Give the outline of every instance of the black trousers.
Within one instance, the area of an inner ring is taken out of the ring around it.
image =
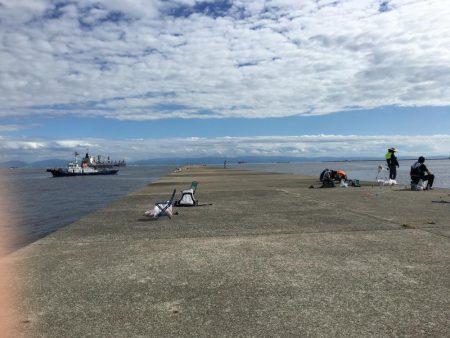
[[[394,166],[389,166],[389,178],[395,180],[396,178],[397,173],[395,164]]]
[[[416,176],[411,176],[411,179],[412,183],[417,184],[420,180],[421,179],[424,181],[428,181],[427,184],[428,187],[432,187],[433,185],[434,180],[435,176],[432,174],[427,174],[429,175],[423,175],[422,177]]]

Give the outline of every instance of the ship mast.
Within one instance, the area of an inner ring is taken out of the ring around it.
[[[77,162],[77,156],[80,154],[76,151],[74,152],[75,164],[79,164]]]

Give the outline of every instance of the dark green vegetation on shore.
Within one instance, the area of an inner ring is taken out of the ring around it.
[[[14,253],[7,259],[22,268],[16,283],[23,284],[27,296],[17,305],[20,323],[15,336],[36,337],[258,337],[340,336],[344,337],[391,336],[448,336],[450,332],[450,210],[447,204],[432,201],[450,201],[449,190],[441,189],[424,192],[405,191],[398,187],[374,187],[367,185],[360,188],[308,189],[309,185],[319,186],[311,177],[203,167],[191,167],[167,176]],[[177,208],[178,215],[153,221],[141,215],[156,200],[169,197],[171,190],[187,188],[194,179],[199,182],[197,194],[201,206],[194,208]]]

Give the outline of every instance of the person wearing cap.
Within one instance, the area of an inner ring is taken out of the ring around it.
[[[399,166],[399,163],[397,157],[395,156],[395,152],[397,152],[397,148],[391,147],[393,148],[389,148],[387,153],[386,153],[385,157],[389,171],[389,178],[393,180],[397,179],[396,178],[397,173],[396,168],[400,167]]]
[[[415,186],[417,186],[417,185],[422,178],[423,182],[427,181],[427,185],[425,189],[428,190],[432,190],[432,188],[435,176],[434,176],[424,163],[426,159],[422,156],[418,157],[418,161],[414,163],[411,167],[410,175],[411,177],[411,184]]]

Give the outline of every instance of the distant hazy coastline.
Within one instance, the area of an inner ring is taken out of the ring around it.
[[[175,165],[198,164],[222,164],[226,160],[228,164],[259,163],[306,163],[310,162],[314,163],[319,162],[352,162],[375,161],[384,161],[384,158],[364,157],[301,157],[303,158],[282,156],[274,157],[243,156],[241,157],[211,157],[189,158],[159,158],[131,161],[127,161],[127,165]],[[0,162],[0,168],[41,168],[64,167],[70,159],[49,159],[46,160],[30,162],[20,161],[12,161]],[[439,156],[427,157],[427,160],[449,160],[449,156]],[[410,156],[406,158],[399,156],[399,160],[406,161],[412,161],[416,159]]]

